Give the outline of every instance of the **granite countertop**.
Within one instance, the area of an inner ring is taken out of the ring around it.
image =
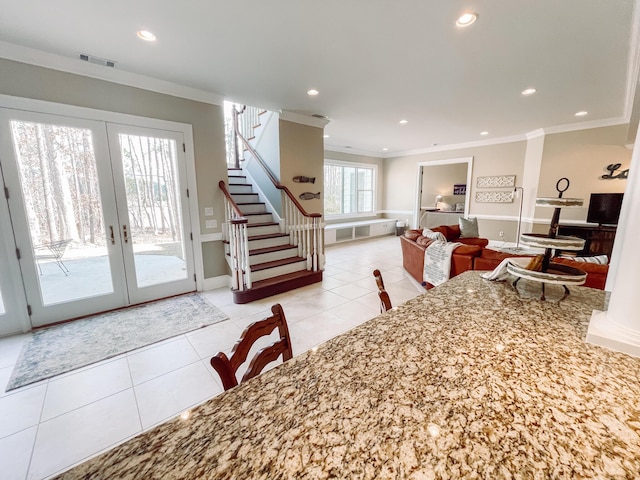
[[[510,285],[481,279],[478,272],[467,272],[414,299],[192,410],[187,419],[174,419],[64,473],[59,478],[109,479],[238,478],[264,479],[477,478],[637,478],[640,471],[640,359],[584,343],[591,311],[603,308],[605,292],[576,286],[563,302],[538,301],[539,284],[531,286],[535,294],[519,296]],[[547,299],[560,298],[563,288],[553,285],[547,287]]]

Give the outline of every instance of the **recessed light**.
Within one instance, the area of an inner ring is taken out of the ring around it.
[[[387,147],[385,147],[381,149],[383,150],[381,151],[385,151],[385,152],[389,150]]]
[[[137,32],[137,36],[141,39],[148,42],[152,42],[156,40],[156,36],[151,32],[146,30],[141,30]]]
[[[401,119],[399,123],[403,125],[408,123],[408,120],[404,119]]]
[[[589,113],[586,111],[579,111],[574,114],[577,117],[585,116]]]
[[[331,137],[327,134],[325,134],[324,133],[323,138],[329,138]]]
[[[315,89],[311,89],[307,91],[307,94],[310,96],[317,96],[319,93],[319,91]]]
[[[481,134],[479,135],[485,136],[489,134],[489,132],[487,131],[483,131],[479,133]]]
[[[459,17],[456,21],[456,25],[460,27],[465,27],[470,25],[474,23],[478,18],[478,14],[474,12],[469,12],[471,13],[465,13]]]
[[[528,88],[524,90],[521,93],[526,96],[531,95],[537,92],[535,88]]]

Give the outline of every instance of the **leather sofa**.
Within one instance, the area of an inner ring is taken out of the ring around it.
[[[459,242],[463,244],[457,247],[452,253],[450,276],[452,277],[473,269],[474,259],[482,253],[483,247],[488,246],[488,240],[483,238],[472,238],[460,237],[460,227],[458,225],[440,226],[430,230],[441,233],[446,237],[448,242]],[[433,241],[421,235],[423,230],[407,230],[404,236],[400,236],[403,259],[403,268],[419,283],[423,283],[424,253],[427,247]],[[434,287],[427,283],[426,288],[428,289]]]
[[[488,245],[488,240],[483,238],[460,238],[460,228],[456,225],[442,226],[431,229],[443,233],[448,241],[464,243],[453,251],[451,262],[450,277],[456,276],[468,270],[493,270],[500,264],[502,260],[509,257],[528,256],[533,255],[516,255],[484,248]],[[404,236],[400,237],[403,259],[403,268],[419,283],[423,284],[424,252],[432,240],[422,237],[422,230],[407,230]],[[583,270],[588,274],[584,286],[604,290],[609,266],[585,262],[578,262],[567,258],[555,257],[552,261]],[[426,284],[427,289],[432,288],[431,284]]]

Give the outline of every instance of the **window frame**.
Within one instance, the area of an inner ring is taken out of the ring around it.
[[[367,163],[353,162],[330,159],[325,159],[323,165],[323,178],[325,173],[324,167],[328,165],[333,166],[356,168],[356,210],[357,208],[357,179],[357,168],[372,170],[373,174],[372,183],[372,210],[368,212],[347,213],[333,214],[324,213],[325,218],[329,220],[360,218],[372,217],[377,215],[378,174],[378,165],[373,163]],[[327,190],[327,186],[325,184],[325,191]],[[323,201],[323,211],[324,209],[324,199]]]

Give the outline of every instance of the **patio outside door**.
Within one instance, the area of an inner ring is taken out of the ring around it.
[[[25,294],[31,311],[31,325],[38,326],[193,290],[195,286],[190,241],[187,249],[184,241],[190,231],[181,181],[179,135],[172,132],[127,132],[132,128],[68,117],[1,109],[1,143],[4,176],[10,192],[8,203],[12,218],[16,245],[21,254],[20,263]]]

